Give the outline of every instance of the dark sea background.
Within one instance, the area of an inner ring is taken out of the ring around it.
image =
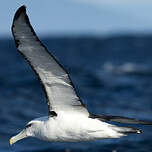
[[[152,36],[148,35],[149,36],[131,36],[128,35],[124,36],[116,36],[104,38],[86,37],[63,37],[61,38],[45,37],[41,39],[50,51],[66,69],[69,73],[79,95],[88,108],[90,113],[97,114],[117,115],[152,121]],[[19,141],[14,146],[9,146],[9,138],[23,129],[28,121],[38,117],[44,116],[48,114],[46,100],[41,86],[33,71],[24,59],[17,51],[13,39],[0,39],[0,120],[0,152],[152,152],[152,126],[132,125],[125,125],[136,127],[144,131],[139,135],[132,135],[119,139],[109,139],[90,142],[74,143],[60,143],[46,142],[35,139],[29,138]]]

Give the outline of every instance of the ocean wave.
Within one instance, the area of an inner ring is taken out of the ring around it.
[[[111,62],[105,62],[103,65],[102,69],[105,73],[106,72],[114,74],[128,74],[143,75],[151,75],[152,73],[152,67],[146,64],[141,64],[131,63],[127,62],[129,63],[119,64],[121,65],[114,64]]]

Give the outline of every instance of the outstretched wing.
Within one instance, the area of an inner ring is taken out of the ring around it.
[[[80,99],[77,95],[68,74],[67,73],[64,69],[57,61],[48,51],[46,48],[38,38],[31,25],[29,21],[29,19],[26,13],[26,9],[24,5],[17,10],[17,11],[14,17],[12,28],[12,32],[15,40],[16,46],[20,53],[23,55],[37,75],[40,80],[42,84],[47,98],[47,103],[49,108],[49,112],[51,115],[51,111],[57,111],[55,112],[62,111],[74,111],[83,113],[87,115],[89,115],[89,114],[83,103],[82,103]]]
[[[152,121],[148,121],[135,119],[121,116],[117,116],[105,115],[90,115],[89,117],[93,119],[98,119],[102,121],[108,121],[121,123],[132,124],[137,124],[148,125],[152,125]]]

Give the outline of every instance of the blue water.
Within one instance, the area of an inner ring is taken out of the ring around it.
[[[47,37],[42,40],[48,48],[57,58],[64,67],[68,70],[74,84],[79,95],[87,106],[90,112],[96,114],[100,114],[119,115],[152,121],[152,37],[148,36],[135,36],[120,36],[122,37],[102,38],[51,38]],[[74,152],[81,152],[90,151],[97,152],[101,151],[108,152],[148,152],[152,151],[152,126],[131,125],[143,130],[143,134],[137,135],[132,135],[119,139],[109,139],[90,142],[76,143],[55,143],[40,141],[36,139],[28,138],[19,142],[12,146],[9,146],[9,138],[19,132],[24,127],[27,122],[34,118],[47,115],[47,106],[45,102],[45,97],[42,88],[33,71],[16,49],[13,40],[7,39],[0,39],[0,49],[1,53],[0,58],[0,137],[0,152],[48,152],[52,151],[57,152],[61,151]]]

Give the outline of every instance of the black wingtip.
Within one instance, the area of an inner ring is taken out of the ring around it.
[[[26,6],[24,5],[20,7],[16,12],[14,18],[14,20],[17,20],[21,14],[26,14]]]

